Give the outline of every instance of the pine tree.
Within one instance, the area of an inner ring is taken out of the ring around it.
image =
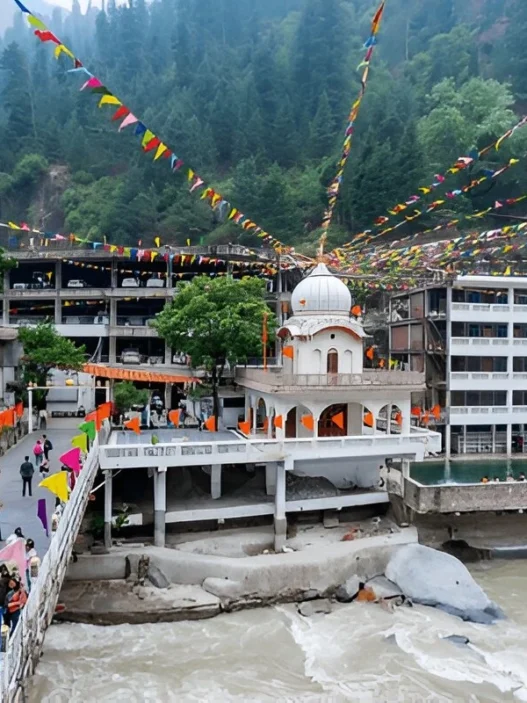
[[[310,158],[319,159],[331,154],[333,145],[335,144],[335,134],[329,100],[325,90],[320,97],[318,104],[318,108],[314,118],[310,124],[310,133],[308,150]]]

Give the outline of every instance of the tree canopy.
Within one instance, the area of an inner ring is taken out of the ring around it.
[[[215,414],[217,418],[217,389],[226,364],[233,365],[246,362],[249,358],[262,356],[262,338],[264,315],[269,316],[267,321],[269,340],[274,338],[276,318],[264,301],[265,283],[255,278],[232,279],[228,277],[210,279],[205,276],[195,277],[190,283],[179,283],[175,299],[157,316],[155,325],[161,337],[165,339],[172,348],[189,356],[193,368],[204,367],[209,373],[215,401]]]
[[[372,0],[179,0],[134,0],[121,4],[109,0],[103,12],[92,6],[84,16],[76,1],[70,14],[57,9],[48,20],[50,28],[69,43],[88,67],[189,164],[253,220],[286,243],[312,250],[325,208],[325,188],[334,175],[350,105],[359,90],[358,66],[376,2]],[[387,7],[367,90],[357,125],[330,242],[341,243],[416,190],[472,148],[484,148],[518,120],[527,91],[525,37],[527,29],[526,0],[391,0]],[[45,45],[38,43],[17,12],[14,25],[0,40],[0,126],[4,138],[0,158],[0,218],[66,231],[127,245],[159,235],[169,244],[261,241],[230,223],[221,223],[199,198],[189,194],[185,177],[142,155],[132,128],[117,135],[116,126],[102,116],[93,98],[78,89],[76,79]],[[481,209],[501,198],[513,198],[527,192],[527,168],[523,161],[496,182],[448,203],[452,210]],[[525,152],[527,128],[485,158],[495,166]],[[460,187],[485,167],[484,163],[452,179],[452,188]]]
[[[32,327],[21,327],[18,332],[18,338],[23,347],[22,364],[23,380],[27,383],[31,382],[40,385],[46,385],[47,378],[50,371],[55,368],[80,371],[86,361],[86,352],[84,346],[78,347],[69,338],[59,335],[53,325],[49,323],[42,323]]]

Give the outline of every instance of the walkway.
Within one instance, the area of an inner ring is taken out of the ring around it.
[[[29,456],[33,462],[32,448],[41,434],[34,433],[22,440],[8,451],[0,460],[0,502],[4,505],[0,510],[0,524],[1,536],[4,541],[17,527],[21,527],[25,537],[33,539],[40,558],[46,553],[50,541],[47,537],[40,521],[37,516],[37,502],[39,498],[46,498],[49,528],[51,529],[51,517],[55,504],[55,498],[47,489],[39,488],[38,484],[41,480],[40,474],[36,472],[33,478],[33,496],[22,498],[22,482],[19,471],[25,456]],[[53,450],[50,454],[51,474],[60,469],[58,457],[71,448],[71,439],[78,431],[71,429],[54,430],[50,429],[46,433],[53,445]]]

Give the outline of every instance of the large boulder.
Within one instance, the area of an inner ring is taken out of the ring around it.
[[[410,544],[399,549],[390,560],[386,569],[386,577],[399,586],[403,593],[417,603],[437,607],[449,613],[474,622],[490,623],[502,616],[500,609],[490,600],[462,563],[451,555],[417,544]]]

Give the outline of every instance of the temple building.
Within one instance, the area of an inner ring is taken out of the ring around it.
[[[360,320],[350,313],[353,303],[349,288],[322,263],[292,291],[292,314],[277,331],[282,346],[281,365],[237,368],[235,379],[245,398],[245,411],[238,428],[227,428],[220,417],[219,431],[210,433],[181,428],[157,432],[159,441],[154,447],[147,431],[139,436],[113,431],[108,444],[100,448],[100,467],[110,473],[122,469],[127,484],[127,469],[154,474],[154,510],[146,506],[133,517],[140,525],[150,521],[153,512],[156,544],[164,546],[167,523],[214,522],[267,516],[274,518],[276,549],[282,546],[287,535],[287,517],[298,512],[320,512],[388,502],[387,492],[379,487],[380,469],[389,461],[400,460],[408,473],[409,462],[441,451],[441,436],[431,430],[411,426],[411,394],[425,390],[424,374],[414,371],[363,369],[365,331]],[[108,540],[112,516],[112,481],[108,479],[105,517]]]

